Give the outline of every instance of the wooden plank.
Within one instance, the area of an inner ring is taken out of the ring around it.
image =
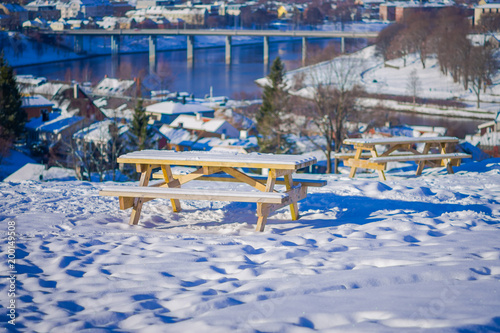
[[[250,202],[261,203],[282,203],[286,201],[289,195],[285,193],[265,192],[231,191],[225,191],[205,190],[193,189],[153,187],[129,186],[108,186],[102,188],[98,195],[107,196],[114,196],[140,198],[159,198],[170,199],[174,198],[178,199],[195,200],[222,201]]]
[[[286,206],[292,203],[300,201],[306,198],[307,194],[307,187],[296,186],[285,193],[289,195],[287,199],[283,203],[271,204],[263,204],[257,207],[257,214],[260,215],[269,214]]]
[[[350,159],[344,162],[344,165],[349,166],[349,161],[359,161],[361,157],[362,153],[362,151],[365,149],[362,147],[357,147],[354,159]],[[353,165],[351,168],[349,177],[352,178],[354,178],[357,168],[357,167]]]
[[[205,167],[201,167],[195,171],[188,174],[186,174],[176,178],[179,183],[180,184],[184,184],[188,182],[204,176],[208,174],[215,173],[220,171],[220,168],[213,168]],[[172,179],[174,179],[173,176]]]
[[[263,192],[266,190],[266,185],[251,177],[233,168],[223,167],[224,168],[220,168],[229,175],[232,176],[235,181],[239,181],[247,184]]]
[[[418,162],[418,166],[416,172],[416,174],[417,176],[421,175],[422,172],[424,168],[426,163],[425,160],[423,160]],[[431,145],[430,143],[426,143],[424,147],[423,153],[421,154],[428,154],[430,150]]]
[[[348,145],[355,145],[367,147],[375,145],[395,144],[434,143],[458,143],[459,139],[455,137],[391,137],[387,138],[361,139],[347,139],[343,141],[343,144]]]
[[[359,168],[357,167],[362,168],[378,170],[385,170],[385,164],[370,162],[370,160],[362,160],[350,159],[346,161],[344,165]]]
[[[316,158],[311,156],[295,155],[252,154],[230,154],[199,152],[195,153],[191,152],[180,152],[160,150],[155,151],[151,150],[147,150],[129,153],[121,156],[117,159],[118,163],[148,164],[161,165],[161,164],[174,165],[204,166],[223,167],[270,168],[292,170],[300,169],[316,163]]]
[[[298,206],[296,201],[295,201],[290,204],[290,209],[292,220],[297,220],[299,217]],[[287,192],[293,189],[293,180],[291,175],[285,175],[284,177],[285,179]]]
[[[172,182],[177,181],[172,177],[172,173],[170,165],[162,165],[161,167],[161,171],[166,184],[162,185],[168,188],[176,188],[180,187],[180,181],[178,185]],[[179,212],[182,210],[180,202],[178,199],[170,199],[173,211],[174,212]]]
[[[322,187],[328,184],[326,180],[313,179],[301,178],[293,178],[293,185],[295,186],[301,184],[304,186],[313,187]],[[224,174],[212,174],[214,175],[205,176],[195,179],[198,181],[210,181],[233,182],[242,182],[238,179],[237,179],[230,175]],[[247,176],[253,179],[260,182],[268,180],[266,176],[255,175]],[[285,181],[284,178],[276,178],[276,184],[285,185]],[[153,173],[153,178],[163,178],[162,174],[159,172]],[[173,175],[174,179],[183,175]]]
[[[121,210],[124,210],[133,207],[134,203],[134,198],[130,197],[119,197],[119,206]]]
[[[143,202],[142,198],[135,197],[129,222],[130,225],[134,225],[138,224],[142,208]],[[140,188],[141,187],[146,187],[148,184],[151,176],[152,170],[152,168],[153,167],[149,166],[145,168],[142,168],[143,171],[142,171],[139,183]]]
[[[267,179],[265,191],[264,193],[270,193],[274,190],[275,182],[276,184],[276,179],[275,172],[270,172]],[[268,214],[258,214],[258,219],[256,229],[258,231],[263,231],[267,222]],[[257,211],[262,208],[263,204],[264,203],[258,203],[257,206]]]
[[[446,154],[422,154],[418,155],[398,156],[388,156],[374,157],[367,160],[376,163],[382,163],[402,161],[429,161],[433,160],[454,159],[471,158],[471,155],[466,154],[462,153],[448,153]]]
[[[385,181],[386,179],[385,175],[384,170],[382,170],[376,169],[377,172],[379,176],[380,180],[381,180]],[[373,157],[378,157],[378,154],[375,148],[374,148],[370,150],[370,151]],[[398,146],[400,145],[395,145]]]
[[[293,170],[288,170],[276,169],[274,168],[269,170],[269,175],[273,177],[274,178],[282,177],[287,175],[291,175],[293,172]]]

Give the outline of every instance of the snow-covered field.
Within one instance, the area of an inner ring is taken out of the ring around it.
[[[482,119],[493,119],[500,108],[500,71],[492,77],[492,84],[480,93],[481,105],[477,108],[477,96],[471,89],[465,90],[462,84],[454,82],[452,76],[442,74],[437,59],[433,56],[429,56],[426,61],[426,68],[424,69],[417,54],[411,54],[405,64],[402,58],[392,60],[384,63],[383,57],[376,53],[376,47],[372,45],[352,54],[335,58],[335,59],[288,72],[287,77],[290,86],[294,86],[295,78],[305,74],[303,84],[306,88],[295,93],[306,96],[311,95],[310,86],[314,87],[320,82],[327,84],[337,83],[332,77],[341,77],[345,84],[359,83],[368,93],[404,96],[412,96],[412,92],[408,85],[414,70],[416,74],[415,97],[430,99],[455,100],[462,102],[465,106],[461,108],[421,104],[404,103],[390,100],[363,99],[364,106],[371,106],[380,105],[393,110],[451,117],[472,117]],[[261,78],[256,81],[261,86],[266,84],[268,78]]]
[[[9,281],[6,254],[0,284],[2,326],[24,332],[293,332],[485,332],[500,331],[500,159],[471,162],[455,168],[455,175],[447,175],[444,169],[425,169],[422,177],[413,177],[414,165],[388,172],[388,181],[379,182],[376,174],[362,174],[354,180],[342,175],[321,175],[329,181],[327,187],[311,189],[308,197],[300,203],[301,219],[291,222],[289,210],[281,210],[270,218],[265,233],[253,231],[256,220],[254,204],[190,201],[184,201],[182,213],[174,214],[168,201],[156,200],[145,203],[139,226],[128,226],[129,211],[119,211],[117,198],[98,196],[99,183],[67,181],[0,183],[1,251],[7,253],[7,225],[14,225],[18,236],[17,245],[16,326],[7,323]],[[215,183],[210,187],[234,190],[239,186]],[[206,182],[191,182],[190,187],[207,186]]]

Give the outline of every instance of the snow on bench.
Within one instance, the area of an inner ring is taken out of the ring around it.
[[[218,152],[187,151],[179,152],[168,150],[144,150],[128,153],[120,156],[117,160],[120,163],[132,163],[180,165],[205,166],[220,166],[225,163],[233,167],[246,167],[263,168],[286,169],[297,170],[307,166],[316,162],[316,158],[311,156],[279,154],[281,155],[256,153],[242,154],[226,152],[222,153]]]
[[[382,163],[402,161],[418,161],[435,160],[452,159],[456,159],[471,158],[471,155],[466,154],[462,153],[449,153],[445,154],[425,154],[399,155],[391,156],[375,157],[369,158],[369,162]]]
[[[99,193],[99,195],[106,196],[114,196],[134,198],[147,198],[152,199],[156,198],[173,199],[198,200],[219,201],[233,201],[242,202],[265,203],[275,203],[279,204],[284,203],[288,199],[289,195],[285,193],[269,192],[228,191],[203,190],[193,189],[154,187],[120,186],[105,186]]]

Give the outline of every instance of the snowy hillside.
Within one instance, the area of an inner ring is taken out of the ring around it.
[[[375,46],[369,46],[355,53],[339,57],[329,61],[291,71],[286,74],[290,86],[294,86],[294,79],[305,75],[303,84],[306,88],[295,93],[306,96],[311,94],[310,87],[322,82],[328,84],[335,83],[333,77],[351,77],[369,93],[376,94],[406,96],[413,96],[408,87],[412,71],[416,71],[416,78],[418,87],[416,97],[430,99],[455,100],[465,103],[466,107],[462,110],[455,107],[450,108],[431,106],[417,106],[407,103],[400,103],[388,100],[383,102],[387,108],[404,111],[417,111],[423,113],[448,116],[466,116],[474,112],[474,117],[488,119],[493,119],[500,106],[500,72],[493,78],[492,83],[481,95],[481,106],[477,108],[476,101],[477,97],[471,89],[465,90],[462,84],[453,82],[451,75],[442,75],[437,60],[431,56],[427,58],[425,70],[416,54],[409,55],[405,67],[403,59],[396,59],[384,63],[383,58],[376,54]],[[382,103],[378,100],[365,99],[365,103],[372,106]],[[266,84],[267,78],[262,78],[255,81],[262,86]],[[347,74],[351,65],[355,74]]]
[[[20,331],[51,332],[109,332],[314,332],[483,332],[500,330],[500,228],[500,158],[458,166],[455,175],[447,175],[444,169],[425,169],[423,177],[413,177],[414,166],[388,172],[388,182],[379,182],[373,173],[352,180],[340,175],[321,176],[328,180],[328,186],[310,190],[310,195],[300,203],[301,220],[291,222],[289,210],[283,209],[271,217],[264,233],[254,232],[255,208],[254,204],[184,201],[182,213],[174,214],[167,200],[146,202],[139,226],[128,226],[129,211],[118,211],[118,199],[96,195],[103,184],[72,181],[0,183],[0,217],[4,242],[0,243],[1,253],[7,253],[7,225],[14,225],[17,233],[16,329]],[[9,279],[0,281],[0,315],[6,319]],[[229,183],[213,183],[212,188],[235,190]],[[186,184],[191,188],[206,186],[204,182]],[[13,328],[4,321],[2,326]]]

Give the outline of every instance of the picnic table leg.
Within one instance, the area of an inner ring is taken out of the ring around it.
[[[355,157],[354,155],[354,160],[358,160],[362,158],[361,157],[363,149],[359,147],[357,147],[356,150]],[[351,166],[351,168],[349,176],[350,178],[354,178],[354,177],[356,173],[357,167],[353,166]]]
[[[143,202],[143,198],[134,198],[134,201],[130,218],[129,225],[137,225],[139,220],[142,208]],[[148,186],[149,181],[152,171],[152,165],[137,165],[138,170],[140,170],[141,174],[139,184],[139,186]]]
[[[292,220],[297,220],[299,217],[298,207],[298,203],[296,201],[289,205],[291,214]],[[287,191],[291,190],[293,186],[293,182],[292,175],[290,174],[286,175],[284,175],[285,184],[286,188]]]
[[[379,179],[385,181],[386,179],[385,174],[383,170],[378,170],[378,169],[376,170],[379,176]],[[371,150],[370,148],[370,150],[372,157],[378,157],[378,154],[374,146]]]
[[[161,167],[165,182],[168,184],[174,180],[171,169],[169,165],[162,165]],[[170,199],[172,207],[174,212],[180,212],[181,208],[179,199]]]
[[[452,166],[451,159],[443,159],[443,161],[446,167],[448,174],[454,174],[454,172]],[[442,143],[440,144],[441,148],[441,154],[446,154],[446,143]]]
[[[425,160],[422,160],[418,162],[418,165],[416,173],[417,176],[421,175],[422,172],[425,166],[426,162]],[[428,154],[431,146],[431,143],[426,143],[423,150],[422,154]]]
[[[265,225],[266,225],[268,216],[270,212],[269,209],[269,204],[261,203],[257,203],[257,208],[258,218],[256,230],[261,232],[264,231]],[[276,174],[275,170],[270,170],[269,173],[267,182],[265,192],[273,192],[276,181]]]

